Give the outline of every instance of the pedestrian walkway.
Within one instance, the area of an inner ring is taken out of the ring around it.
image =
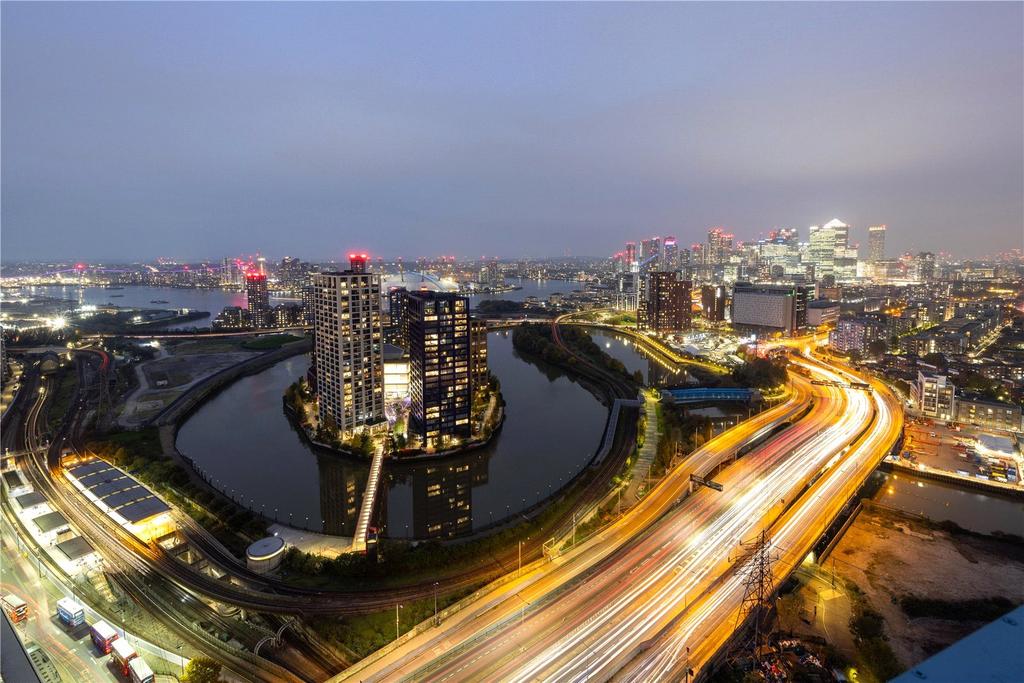
[[[631,479],[625,495],[627,502],[637,499],[646,492],[649,474],[657,453],[657,449],[660,433],[658,429],[657,410],[657,400],[651,392],[642,390],[643,404],[643,410],[646,417],[644,436],[644,442],[639,451],[637,459],[631,470]]]
[[[372,461],[359,515],[351,548],[354,553],[364,552],[366,548],[367,533],[372,515],[384,457],[383,449],[378,449],[374,456]]]

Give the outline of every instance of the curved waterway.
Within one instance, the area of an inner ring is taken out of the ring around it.
[[[554,368],[529,362],[514,351],[509,332],[493,332],[488,337],[490,369],[499,379],[506,404],[505,425],[489,445],[465,455],[433,461],[386,464],[378,522],[390,537],[428,538],[464,535],[511,516],[543,499],[582,470],[597,450],[608,411],[592,394]],[[294,526],[344,536],[352,535],[367,476],[367,463],[333,454],[317,452],[302,440],[283,414],[281,397],[287,386],[305,373],[309,362],[307,355],[287,359],[258,374],[242,378],[200,407],[180,428],[176,445],[220,488],[253,509]]]

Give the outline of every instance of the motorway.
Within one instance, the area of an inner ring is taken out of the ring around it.
[[[771,438],[716,476],[725,491],[700,490],[673,507],[690,472],[704,472],[702,460],[721,456],[757,430],[752,420],[724,433],[678,466],[640,505],[582,546],[498,589],[438,629],[430,629],[383,656],[371,658],[338,677],[362,680],[604,680],[617,676],[629,680],[680,680],[685,666],[699,670],[737,629],[736,613],[742,601],[744,552],[739,543],[767,530],[778,555],[777,577],[799,562],[895,439],[899,423],[896,403],[879,384],[874,393],[811,384],[798,375],[794,377],[795,394],[814,394],[814,408],[791,428]],[[813,377],[842,383],[844,378],[815,360],[798,361]],[[670,490],[667,514],[663,507]]]
[[[872,393],[844,388],[852,377],[807,356],[795,361],[811,377],[837,385],[816,385],[802,375],[793,375],[791,396],[785,402],[716,437],[683,461],[633,509],[585,542],[550,561],[537,561],[455,614],[442,625],[402,640],[395,648],[368,659],[339,676],[370,680],[576,680],[581,679],[678,680],[686,667],[698,669],[711,660],[737,629],[746,557],[739,543],[766,529],[772,541],[779,580],[803,558],[896,439],[901,426],[899,404],[879,382]],[[156,570],[167,576],[185,604],[194,598],[179,586],[199,587],[232,603],[275,611],[332,612],[339,596],[306,594],[276,595],[261,592],[262,586],[228,585],[201,577],[87,512],[75,511],[76,499],[64,485],[51,448],[49,466],[38,449],[36,419],[45,397],[45,386],[25,423],[25,444],[32,452],[33,484],[56,502],[86,536],[113,553],[122,579]],[[689,474],[712,475],[725,487],[722,493],[703,488],[688,496]],[[286,669],[260,661],[261,677],[295,679]],[[234,663],[253,666],[252,658]]]

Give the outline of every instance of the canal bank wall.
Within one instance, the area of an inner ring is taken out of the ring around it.
[[[145,426],[153,426],[160,427],[172,425],[177,426],[204,402],[212,398],[219,391],[241,377],[254,374],[279,362],[290,357],[308,352],[312,349],[312,341],[310,337],[303,340],[284,345],[278,349],[264,353],[214,373],[192,386],[147,422]]]
[[[921,469],[898,463],[887,458],[880,464],[878,469],[887,472],[907,473],[919,478],[943,482],[956,487],[980,490],[993,494],[1007,496],[1024,500],[1024,488],[976,478],[962,476],[952,473],[948,473],[932,469]]]

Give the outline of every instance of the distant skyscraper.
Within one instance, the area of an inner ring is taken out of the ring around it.
[[[885,259],[885,244],[887,225],[878,225],[868,227],[869,237],[869,249],[868,262],[874,264]]]
[[[348,271],[316,273],[313,278],[315,356],[320,420],[322,425],[331,419],[343,434],[350,434],[366,428],[375,429],[385,425],[384,408],[383,367],[379,275],[366,273],[366,255],[350,254],[351,267]]]
[[[246,275],[247,308],[251,325],[257,328],[270,327],[270,312],[269,295],[266,275],[258,272],[251,272]]]
[[[635,263],[637,259],[636,250],[636,244],[633,242],[627,242],[625,249],[625,257],[627,264],[627,271],[631,269],[633,263]]]
[[[690,327],[691,313],[691,282],[687,280],[678,272],[656,271],[648,274],[642,281],[643,291],[640,297],[638,312],[638,328],[668,334],[684,331]]]
[[[678,248],[676,238],[672,236],[666,236],[663,242],[663,246],[661,264],[661,270],[668,271],[675,271],[679,270]]]
[[[639,259],[645,271],[652,270],[658,270],[660,266],[661,250],[661,237],[653,237],[649,239],[641,241]]]
[[[934,279],[936,262],[934,253],[930,252],[920,252],[913,258],[912,267],[912,279],[921,282],[927,282]]]
[[[723,265],[726,261],[733,247],[733,234],[725,232],[723,228],[719,227],[714,227],[708,231],[707,242],[707,247],[704,251],[705,263],[714,266]]]

